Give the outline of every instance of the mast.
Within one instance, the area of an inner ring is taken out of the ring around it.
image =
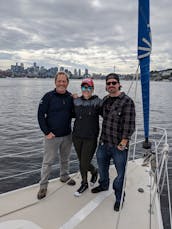
[[[149,94],[150,94],[149,90],[150,86],[150,63],[151,43],[151,36],[150,23],[149,0],[139,0],[138,19],[138,57],[140,68],[141,83],[142,93],[143,114],[144,124],[144,129],[145,141],[143,144],[143,148],[151,148],[151,145],[149,141],[149,109],[150,99]]]

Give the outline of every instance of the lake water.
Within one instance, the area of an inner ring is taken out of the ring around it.
[[[42,161],[43,145],[43,135],[39,128],[37,120],[37,110],[39,101],[44,94],[54,88],[54,79],[28,79],[6,78],[4,79],[0,79],[0,154],[0,193],[7,192],[7,191],[22,187],[38,182],[40,178],[40,170]],[[170,183],[172,187],[172,159],[171,155],[172,139],[172,82],[151,82],[151,99],[150,126],[157,126],[166,128],[168,135],[168,142],[170,146],[169,169]],[[143,128],[141,98],[140,86],[138,86],[136,103],[137,117],[137,126]],[[98,94],[102,98],[106,94],[105,87],[105,80],[95,80],[95,94]],[[81,80],[71,80],[68,90],[74,93],[80,94],[80,86]],[[78,171],[78,164],[75,151],[72,148],[71,161],[71,172]],[[127,92],[131,82],[129,81],[121,81],[122,89]],[[59,173],[59,166],[55,164],[51,177],[57,177]],[[129,96],[134,97],[134,89]],[[163,204],[163,209],[166,209],[166,204]],[[34,170],[34,172],[28,174],[28,172]],[[12,159],[11,156],[15,154],[16,154]],[[23,173],[19,176],[16,174]],[[8,180],[3,178],[8,177]],[[10,177],[15,175],[15,177]]]

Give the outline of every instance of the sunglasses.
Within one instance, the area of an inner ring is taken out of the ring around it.
[[[113,81],[112,82],[108,82],[105,84],[109,86],[112,85],[110,84],[115,85],[119,83],[117,81]]]
[[[91,91],[93,90],[93,87],[89,86],[88,87],[86,86],[81,86],[81,90],[83,91],[87,91],[86,90],[90,92]]]

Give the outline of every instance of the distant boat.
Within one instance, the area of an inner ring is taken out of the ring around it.
[[[48,193],[47,197],[39,201],[37,199],[37,193],[39,188],[39,184],[34,185],[6,193],[0,195],[0,229],[84,229],[92,228],[105,229],[127,229],[125,228],[134,229],[164,229],[160,206],[160,192],[163,186],[162,181],[167,180],[168,194],[169,192],[169,184],[167,163],[169,147],[167,141],[167,131],[159,127],[149,128],[149,72],[151,45],[149,18],[149,0],[139,0],[139,11],[138,56],[141,72],[142,93],[143,97],[144,131],[144,137],[140,136],[140,132],[136,130],[131,142],[129,149],[129,154],[132,159],[128,162],[123,190],[127,193],[123,207],[120,206],[120,212],[114,212],[113,208],[114,202],[114,196],[111,185],[109,190],[96,194],[92,194],[89,189],[83,195],[78,198],[73,195],[75,191],[76,187],[70,187],[66,184],[62,184],[59,179],[55,179],[50,182],[48,189]],[[145,152],[145,158],[136,159],[136,150]],[[79,173],[70,175],[77,181],[77,188],[80,184],[81,180]],[[112,165],[110,172],[111,182],[115,176],[115,171]],[[168,195],[169,199],[169,206],[170,224],[171,222],[171,204],[170,195]],[[142,142],[144,149],[141,148]]]

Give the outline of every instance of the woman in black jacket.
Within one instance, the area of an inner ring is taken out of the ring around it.
[[[97,140],[99,133],[99,117],[101,106],[102,101],[99,97],[93,94],[94,88],[94,84],[92,78],[87,78],[82,81],[81,88],[82,96],[75,99],[74,100],[75,119],[73,131],[73,142],[79,161],[80,171],[82,179],[81,185],[79,189],[75,192],[74,196],[80,196],[88,187],[87,174],[90,170],[92,177],[91,175],[90,185],[92,185],[96,182],[98,174],[97,170],[91,162],[95,152],[97,145]]]

